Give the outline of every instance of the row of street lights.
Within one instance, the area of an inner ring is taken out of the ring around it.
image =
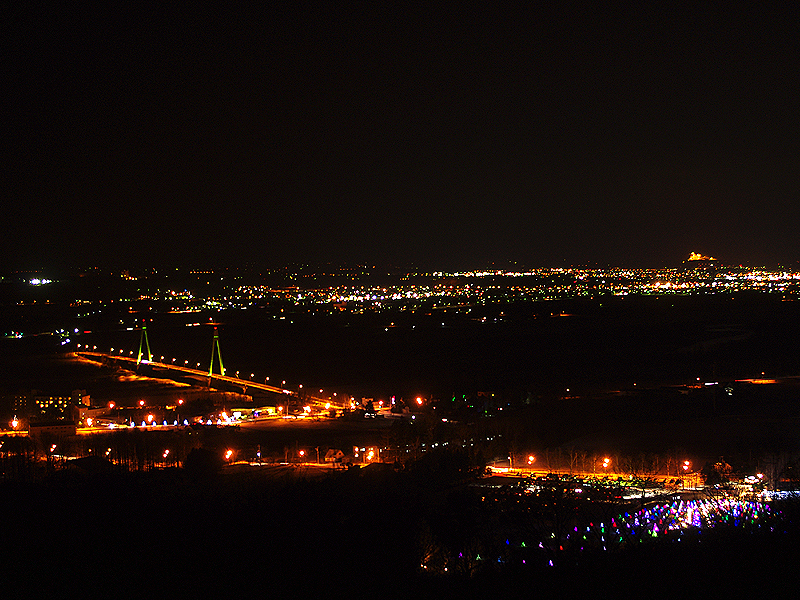
[[[608,474],[612,461],[610,457],[603,457],[602,462],[598,461],[593,461],[594,465],[600,464],[604,476]],[[684,478],[691,473],[692,462],[686,459],[681,465],[683,472]],[[532,470],[533,466],[536,461],[536,456],[532,454],[527,456],[527,466],[529,470]],[[509,456],[509,467],[513,470],[512,456]],[[592,472],[596,474],[596,470]]]
[[[264,382],[265,386],[270,381],[270,377],[266,375]],[[235,376],[237,379],[241,379],[240,374],[240,370],[237,370]],[[160,357],[160,361],[163,365],[166,357],[162,355]],[[176,364],[177,358],[172,357],[171,362],[172,364]],[[286,384],[286,380],[282,380],[280,385],[284,388]],[[255,379],[255,373],[250,373],[250,380]],[[189,360],[184,360],[184,366],[188,368]],[[197,362],[196,367],[198,370],[201,366],[202,362]],[[117,349],[120,354],[124,354],[124,349]],[[116,348],[112,347],[110,349],[110,353],[114,353]],[[85,350],[89,350],[89,345],[88,344],[84,345]],[[97,350],[97,346],[93,345],[91,350]],[[129,351],[130,356],[134,356],[134,351]],[[298,388],[302,390],[303,385],[299,383]],[[77,348],[81,349],[81,344],[77,344]],[[323,389],[320,389],[320,393],[322,393]]]

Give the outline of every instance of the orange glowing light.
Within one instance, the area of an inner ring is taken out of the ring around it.
[[[718,259],[708,256],[703,255],[695,252],[691,252],[687,260],[690,261],[698,261],[702,260],[709,261],[714,261]]]

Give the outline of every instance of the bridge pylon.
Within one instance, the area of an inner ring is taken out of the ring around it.
[[[216,325],[214,327],[214,334],[212,344],[211,355],[211,359],[209,369],[208,376],[211,377],[213,373],[213,369],[215,352],[216,351],[219,361],[220,369],[220,373],[224,378],[225,374],[225,370],[223,364],[220,347],[218,329]]]
[[[146,326],[142,325],[141,329],[139,347],[137,359],[137,365],[141,363],[142,359],[143,349],[143,341],[147,351],[147,361],[152,363],[152,353],[150,349],[149,342],[147,334]]]

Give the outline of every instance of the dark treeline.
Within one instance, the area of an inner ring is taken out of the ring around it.
[[[33,438],[25,436],[5,436],[0,443],[0,478],[7,480],[30,481],[41,479],[54,471],[76,467],[75,460],[93,458],[126,471],[146,471],[154,469],[181,465],[190,451],[201,445],[201,433],[188,428],[162,431],[148,431],[141,429],[126,429],[100,435],[63,436],[44,432]]]

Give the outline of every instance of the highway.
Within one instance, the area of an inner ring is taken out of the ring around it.
[[[244,393],[248,388],[252,388],[278,394],[284,394],[295,398],[299,398],[296,392],[267,384],[225,375],[213,374],[209,376],[208,372],[176,364],[142,360],[141,363],[157,368],[186,373],[199,377],[221,381],[242,387]],[[86,351],[80,351],[75,354],[88,359],[104,358],[116,361],[131,363],[133,370],[139,363],[135,358],[106,353]],[[304,398],[307,404],[318,408],[327,404],[334,404],[329,398],[320,398],[309,395]]]

